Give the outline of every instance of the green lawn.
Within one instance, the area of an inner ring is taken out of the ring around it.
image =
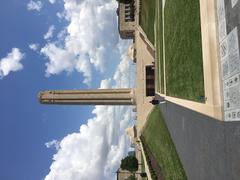
[[[142,28],[153,45],[154,45],[154,32],[155,10],[155,1],[157,0],[140,0],[141,3],[140,8],[140,12],[139,23],[141,27]]]
[[[140,18],[139,23],[142,28],[153,45],[155,45],[158,50],[157,53],[157,59],[156,64],[158,68],[156,70],[156,87],[158,92],[164,93],[164,76],[163,71],[164,73],[163,58],[163,33],[162,28],[163,30],[162,23],[162,1],[160,0],[141,0],[141,4],[140,9],[141,7],[140,14]]]
[[[202,51],[201,37],[200,20],[200,11],[199,0],[168,0],[165,5],[164,16],[164,25],[165,51],[166,85],[167,91],[167,95],[195,101],[199,101],[200,97],[204,95],[204,81],[203,74]]]
[[[145,127],[143,132],[142,134],[151,151],[154,155],[161,169],[162,175],[165,180],[183,180],[187,179],[183,168],[178,156],[174,145],[171,139],[169,132],[165,123],[162,115],[159,106],[156,106],[153,110],[149,116],[146,127]]]
[[[155,40],[155,45],[157,50],[156,64],[157,68],[156,70],[156,74],[157,92],[164,94],[164,69],[163,52],[163,28],[162,11],[162,0],[157,0],[156,3],[155,20],[156,18],[155,29],[155,35],[156,33]]]
[[[156,85],[157,91],[164,94],[165,93],[169,96],[201,102],[203,97],[205,96],[204,89],[204,78],[203,73],[202,52],[201,35],[200,18],[200,9],[199,0],[167,0],[164,9],[164,33],[163,30],[162,0],[141,0],[140,17],[140,25],[147,35],[149,40],[155,45],[157,51],[156,64]],[[163,55],[165,50],[165,62],[166,82],[164,82],[164,59]],[[163,46],[163,32],[164,34],[164,40],[165,44]],[[164,86],[166,83],[166,92],[164,92]]]

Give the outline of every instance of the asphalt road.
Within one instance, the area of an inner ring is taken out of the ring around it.
[[[222,122],[172,103],[167,102],[164,104],[159,104],[172,138],[189,180],[240,180],[240,122]]]

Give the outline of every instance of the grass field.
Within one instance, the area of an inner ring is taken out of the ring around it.
[[[149,116],[147,124],[144,130],[142,135],[143,135],[151,151],[154,155],[161,169],[162,174],[164,179],[167,180],[183,180],[187,179],[183,168],[181,163],[179,159],[174,145],[172,141],[169,133],[161,113],[160,108],[159,106],[156,106],[153,110]]]
[[[155,35],[156,33],[155,40],[155,44],[157,51],[156,64],[157,66],[156,73],[157,92],[164,94],[164,68],[163,51],[163,32],[162,7],[162,2],[161,0],[157,0],[156,3],[155,20],[156,18],[155,29]]]
[[[200,101],[199,98],[204,96],[204,85],[203,72],[202,53],[200,19],[200,13],[199,0],[187,0],[183,1],[175,0],[166,1],[164,12],[164,21],[165,55],[166,81],[167,95],[195,101]]]
[[[200,18],[200,11],[199,0],[187,0],[183,1],[175,0],[168,0],[165,5],[164,12],[164,17],[162,11],[162,0],[141,0],[140,21],[140,25],[147,35],[150,41],[155,45],[157,53],[156,61],[157,67],[156,75],[157,91],[164,94],[165,93],[169,96],[201,102],[203,97],[205,96],[204,89],[204,80],[203,73],[202,52],[201,35]],[[163,55],[165,51],[165,70],[166,74],[164,74],[164,59]],[[164,86],[166,83],[166,92],[164,92]],[[164,77],[165,75],[166,82],[164,82]],[[163,17],[165,22],[163,24]],[[163,41],[163,35],[164,37],[164,44]],[[163,25],[164,27],[164,33],[163,30]]]
[[[140,11],[139,23],[142,29],[143,29],[151,43],[154,45],[154,32],[155,10],[155,1],[157,0],[141,0]]]

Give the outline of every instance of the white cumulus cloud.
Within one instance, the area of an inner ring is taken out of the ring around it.
[[[8,75],[11,71],[13,72],[18,71],[24,68],[20,61],[23,59],[24,55],[18,48],[12,48],[12,51],[9,53],[8,53],[6,57],[5,57],[0,60],[0,78],[4,78],[3,77]]]
[[[50,172],[45,178],[45,180],[88,180],[110,180],[115,179],[115,171],[119,168],[121,160],[127,153],[129,148],[130,142],[125,133],[125,129],[133,124],[131,120],[132,114],[131,108],[126,106],[96,106],[93,112],[94,117],[88,120],[87,125],[81,125],[79,132],[67,135],[60,143],[60,147],[56,154],[53,157],[53,162],[50,168]],[[122,75],[131,69],[131,64],[127,58],[124,55],[121,62],[118,66],[115,74],[114,79],[106,79],[101,82],[101,88],[114,88],[121,87],[125,88],[129,86],[129,82],[126,79],[130,80],[130,74]]]
[[[60,20],[64,18],[65,16],[65,11],[61,12],[57,12],[56,15]]]
[[[92,79],[91,67],[90,63],[86,58],[81,56],[77,57],[72,53],[63,48],[56,46],[56,44],[52,43],[48,43],[46,46],[41,49],[41,53],[45,55],[49,60],[46,64],[47,67],[46,72],[46,76],[48,77],[51,75],[56,75],[64,71],[68,73],[71,73],[74,69],[78,71],[79,72],[83,73],[84,78],[85,78],[83,82],[89,85]]]
[[[84,83],[89,84],[91,80],[91,67],[95,68],[98,72],[103,73],[106,69],[106,60],[113,56],[119,42],[118,34],[116,13],[117,3],[115,0],[103,0],[99,1],[93,0],[64,0],[64,11],[61,13],[69,23],[65,30],[67,32],[56,42],[51,42],[52,45],[54,43],[56,52],[54,53],[52,50],[52,54],[56,54],[59,49],[61,49],[67,53],[70,54],[72,59],[65,59],[65,61],[72,63],[71,67],[77,67],[70,70],[76,70],[79,72],[83,73],[85,78]],[[50,56],[44,52],[47,52],[42,50],[42,54],[46,56],[50,62],[45,65],[47,65],[46,74],[51,75],[58,74],[54,72],[60,73],[65,71],[69,72],[69,66],[62,66],[62,63],[55,61],[59,61],[63,62],[61,58],[55,59],[51,59],[55,56]],[[47,44],[43,49],[49,48],[49,44]],[[52,62],[55,62],[55,66],[52,66]],[[60,40],[62,43],[58,44]]]
[[[56,0],[50,0],[48,1],[52,4],[56,3]]]
[[[30,11],[37,10],[35,11],[40,11],[42,9],[43,5],[41,1],[36,1],[30,0],[27,5],[27,9]]]
[[[51,25],[48,30],[46,34],[44,34],[44,39],[46,39],[46,40],[50,38],[52,38],[54,30],[55,30],[55,26],[53,25]]]
[[[131,72],[131,62],[127,57],[127,50],[129,45],[129,41],[121,41],[118,34],[116,13],[117,3],[115,0],[64,0],[64,10],[61,14],[69,23],[67,27],[61,30],[57,40],[47,43],[41,50],[41,54],[46,57],[47,61],[46,66],[46,75],[49,76],[59,74],[63,72],[70,73],[73,71],[81,72],[84,77],[84,84],[90,84],[92,79],[92,69],[97,70],[99,74],[106,72],[106,64],[110,62],[115,65],[108,68],[115,68],[116,64],[120,62],[113,77],[102,80],[100,88],[125,88],[130,86],[133,78]],[[50,167],[50,172],[46,175],[45,180],[110,180],[115,178],[115,173],[120,164],[121,159],[126,155],[129,148],[130,141],[126,135],[125,129],[133,124],[131,107],[123,106],[96,106],[93,111],[93,118],[89,119],[86,124],[80,126],[79,131],[68,135],[61,140],[59,145],[59,149],[53,157],[53,161]],[[119,57],[120,53],[123,56]]]
[[[46,75],[49,76],[52,74],[58,74],[63,71],[70,72],[74,69],[75,63],[74,57],[75,58],[74,54],[62,48],[58,47],[54,44],[52,43],[48,43],[46,46],[41,49],[41,53],[45,55],[45,56],[49,58],[49,62],[46,63],[47,68],[46,71]]]
[[[60,146],[60,142],[54,139],[55,140],[50,141],[45,143],[45,146],[48,148],[52,148],[52,147],[56,149],[57,150],[59,150]]]
[[[31,43],[33,44],[29,44],[29,48],[34,51],[37,51],[39,47],[39,44],[35,43]]]

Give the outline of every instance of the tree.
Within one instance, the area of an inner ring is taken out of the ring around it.
[[[130,171],[131,172],[137,171],[138,169],[138,161],[136,157],[132,156],[129,156],[125,157],[125,158],[121,160],[121,169]]]

